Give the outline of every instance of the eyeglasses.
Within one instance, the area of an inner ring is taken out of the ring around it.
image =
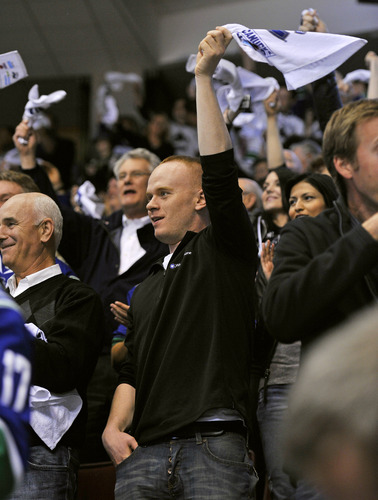
[[[118,180],[122,180],[126,178],[128,176],[131,178],[138,178],[144,176],[150,176],[150,172],[147,172],[135,170],[136,171],[126,172],[121,172],[118,176]]]

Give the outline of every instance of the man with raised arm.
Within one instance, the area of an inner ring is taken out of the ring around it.
[[[104,445],[117,468],[115,499],[131,498],[138,499],[180,498],[224,500],[251,498],[257,479],[247,448],[247,434],[250,429],[251,403],[249,389],[250,347],[254,318],[252,297],[257,255],[254,233],[242,200],[229,135],[212,86],[212,75],[233,36],[224,27],[210,31],[199,45],[196,70],[198,129],[201,164],[194,158],[176,156],[167,158],[151,174],[147,189],[147,208],[158,240],[169,245],[170,254],[154,266],[150,275],[134,292],[129,313],[130,323],[126,340],[127,358],[122,367],[108,422],[103,434]]]

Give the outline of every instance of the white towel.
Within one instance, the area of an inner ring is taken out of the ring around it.
[[[280,88],[278,83],[273,77],[263,78],[252,72],[240,67],[225,59],[221,59],[217,66],[213,76],[214,86],[219,104],[222,112],[228,107],[233,111],[237,111],[245,95],[251,95],[251,102],[257,102],[266,99],[274,90]],[[188,59],[186,65],[186,70],[194,74],[196,63],[196,54],[191,54]]]
[[[213,75],[213,82],[219,104],[222,112],[227,108],[229,108],[233,111],[237,111],[245,95],[236,66],[231,62],[225,59],[221,59],[219,62]],[[186,71],[194,73],[196,62],[196,55],[191,53],[186,63]]]
[[[31,411],[30,418],[30,423],[35,432],[50,449],[53,450],[70,427],[80,411],[83,403],[76,389],[65,393],[59,394],[50,393],[47,389],[39,386],[33,385],[30,390],[30,407]]]
[[[111,71],[106,73],[105,74],[105,82],[110,85],[110,89],[113,91],[121,91],[123,87],[124,83],[128,83],[142,85],[144,80],[138,74],[134,73],[126,73]]]
[[[103,84],[98,88],[96,98],[96,107],[100,122],[106,125],[110,128],[118,121],[119,115],[119,110],[117,102],[114,96],[110,95],[108,84]]]
[[[346,74],[343,80],[344,82],[348,84],[354,82],[363,82],[367,84],[369,83],[371,74],[370,70],[358,69]]]
[[[52,450],[53,450],[70,427],[80,411],[82,407],[83,402],[76,389],[63,393],[55,394],[40,386],[32,385],[30,389],[30,393],[29,402],[31,411],[30,416],[30,425],[43,442]],[[24,324],[31,334],[36,338],[46,342],[45,333],[32,323]]]
[[[28,96],[28,101],[26,105],[24,110],[23,119],[29,120],[28,121],[29,126],[37,128],[41,126],[41,123],[38,124],[38,120],[43,119],[44,115],[43,111],[49,108],[51,104],[56,103],[60,101],[65,98],[66,92],[62,90],[56,91],[52,93],[47,95],[43,95],[39,96],[39,91],[38,84],[35,84],[30,90]],[[17,138],[22,144],[25,139],[21,138]]]
[[[244,91],[249,93],[251,96],[251,102],[259,102],[264,100],[270,96],[274,90],[279,90],[279,85],[276,79],[272,77],[268,77],[264,78],[256,74],[241,67],[237,68],[239,75]]]
[[[289,90],[293,90],[312,82],[326,75],[338,67],[365,44],[366,40],[350,36],[325,33],[258,29],[253,29],[237,24],[228,24],[224,26],[229,30],[240,47],[254,60],[270,64],[282,72]]]
[[[84,213],[96,219],[101,219],[104,211],[104,203],[101,202],[95,191],[95,187],[88,179],[78,188],[77,192],[74,197],[75,201],[79,206]]]

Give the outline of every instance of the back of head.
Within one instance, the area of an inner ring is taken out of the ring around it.
[[[324,132],[323,139],[323,156],[328,169],[338,186],[344,197],[346,193],[343,178],[336,171],[333,160],[335,156],[346,160],[353,164],[356,159],[356,153],[358,145],[357,141],[356,130],[357,125],[365,121],[378,117],[378,99],[364,99],[349,103],[343,107],[334,112],[329,121]]]
[[[242,177],[238,179],[240,189],[241,188],[243,192],[243,193],[250,194],[250,193],[254,195],[256,200],[254,204],[253,208],[256,208],[261,209],[262,207],[262,190],[258,183],[254,180],[247,178]]]
[[[303,139],[302,141],[296,142],[290,145],[290,150],[295,150],[296,148],[300,148],[307,154],[313,156],[319,155],[321,152],[321,147],[317,142],[312,139]]]
[[[115,177],[118,179],[119,170],[125,161],[129,159],[142,159],[147,160],[150,166],[150,172],[152,172],[161,162],[159,157],[145,148],[137,148],[127,152],[120,157],[115,164],[113,170]]]
[[[63,228],[63,218],[59,208],[57,204],[48,196],[40,194],[35,194],[35,211],[36,215],[40,220],[44,218],[52,218],[54,225],[54,236],[55,250],[57,250],[61,240]]]
[[[316,343],[304,358],[289,404],[289,415],[285,429],[285,444],[286,464],[293,475],[311,475],[311,470],[327,456],[327,451],[333,450],[336,458],[338,451],[344,449],[345,445],[349,446],[372,467],[372,471],[366,469],[367,480],[376,481],[375,470],[378,463],[378,393],[376,389],[378,368],[378,306],[363,311]]]

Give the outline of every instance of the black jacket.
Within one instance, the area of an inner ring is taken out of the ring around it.
[[[330,328],[336,326],[355,312],[363,308],[377,299],[378,279],[378,244],[362,226],[352,218],[342,201],[334,202],[334,208],[325,211],[315,218],[306,217],[295,220],[287,224],[282,231],[280,243],[275,250],[274,269],[264,296],[262,305],[265,324],[269,331],[278,341],[289,343],[300,339],[304,345]]]

